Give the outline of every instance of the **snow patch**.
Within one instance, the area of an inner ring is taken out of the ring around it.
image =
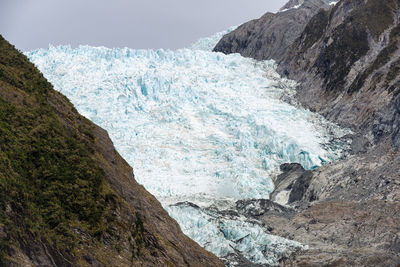
[[[299,4],[292,7],[293,8],[288,8],[280,10],[279,9],[278,13],[289,11],[287,10],[297,9],[303,5],[301,4]]]

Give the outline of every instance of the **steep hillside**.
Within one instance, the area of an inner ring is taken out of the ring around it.
[[[301,252],[283,262],[290,266],[321,266],[325,265],[350,266],[399,266],[400,244],[398,217],[400,204],[400,98],[399,94],[400,76],[399,24],[400,2],[393,0],[342,0],[327,10],[319,10],[305,25],[303,29],[290,45],[283,51],[260,56],[260,52],[276,44],[266,37],[276,29],[264,28],[257,36],[265,36],[260,39],[250,32],[245,33],[241,37],[245,43],[259,42],[258,48],[248,53],[246,49],[226,52],[239,52],[243,55],[259,59],[277,59],[280,73],[298,82],[297,99],[303,105],[337,123],[353,130],[352,155],[332,164],[328,164],[310,172],[293,165],[281,165],[282,174],[278,176],[275,182],[276,189],[272,196],[272,200],[289,205],[297,210],[295,215],[264,213],[262,220],[268,225],[280,225],[273,230],[275,234],[303,242],[309,245],[309,250]],[[231,34],[222,39],[219,45],[235,35]]]
[[[335,7],[328,11],[322,11],[312,18],[302,34],[294,43],[284,58],[279,64],[280,72],[300,82],[297,92],[297,97],[302,104],[332,120],[342,125],[352,128],[355,133],[353,145],[353,155],[346,160],[320,169],[315,176],[319,178],[311,181],[309,190],[321,193],[318,199],[335,198],[355,199],[359,200],[372,198],[400,201],[398,184],[400,169],[399,159],[400,99],[399,93],[400,73],[397,66],[400,59],[399,40],[399,22],[400,6],[398,1],[390,0],[371,0],[367,1],[355,0],[342,0]]]
[[[301,33],[308,22],[320,9],[328,9],[329,5],[324,2],[328,1],[316,0],[296,1],[290,1],[277,13],[267,13],[258,19],[247,22],[222,38],[213,50],[217,52],[222,52],[226,54],[233,53],[240,53],[242,56],[254,58],[259,60],[272,59],[279,60],[284,56],[287,50],[294,41]]]
[[[393,146],[399,146],[399,118],[398,114],[399,100],[398,90],[399,80],[399,62],[400,52],[398,46],[400,29],[398,24],[400,9],[398,1],[390,0],[370,0],[366,2],[359,0],[340,1],[331,11],[322,11],[310,21],[305,30],[292,46],[288,53],[280,63],[281,71],[292,78],[302,82],[298,92],[300,101],[311,108],[338,122],[371,135],[373,144],[391,136]]]
[[[134,180],[132,169],[118,154],[105,131],[78,114],[68,99],[55,91],[32,64],[0,35],[0,237],[0,266],[7,266],[222,266],[221,262],[183,234],[178,225],[162,208],[159,202]]]
[[[331,178],[323,182],[327,186],[343,179],[348,183],[352,176],[362,175],[366,178],[362,186],[358,183],[338,189],[334,185],[331,189],[330,197],[342,197],[345,190],[347,195],[358,199],[370,197],[380,193],[374,188],[382,182],[376,176],[396,177],[399,170],[398,163],[398,148],[400,144],[400,104],[399,87],[400,81],[399,18],[400,11],[399,2],[394,0],[342,0],[327,10],[320,9],[306,24],[304,29],[289,47],[280,52],[259,57],[259,52],[277,44],[266,37],[277,29],[267,27],[260,29],[257,35],[243,32],[242,38],[248,43],[259,42],[259,48],[253,51],[239,50],[243,55],[259,59],[278,59],[278,69],[281,74],[298,81],[297,98],[301,104],[337,123],[354,131],[352,147],[353,155],[344,163],[340,162],[334,176],[335,182]],[[234,31],[222,39],[215,49],[234,36]],[[329,172],[333,165],[320,168],[319,172]],[[240,26],[246,28],[259,22],[255,21]],[[286,8],[299,3],[298,1],[289,1]],[[362,187],[354,191],[354,187]],[[292,40],[288,37],[287,42]]]

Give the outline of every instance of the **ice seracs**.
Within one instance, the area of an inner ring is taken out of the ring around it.
[[[301,244],[272,236],[258,225],[222,217],[205,211],[206,207],[252,198],[268,198],[273,188],[271,177],[273,171],[282,163],[293,162],[301,163],[308,170],[340,157],[343,147],[330,144],[331,138],[341,136],[347,133],[309,111],[290,105],[280,99],[290,96],[294,83],[281,77],[276,73],[274,61],[258,62],[236,54],[228,55],[210,52],[221,34],[198,42],[189,49],[171,50],[139,50],[81,46],[75,49],[68,46],[51,47],[26,53],[56,89],[67,96],[81,113],[108,131],[117,149],[134,168],[136,179],[161,201],[172,217],[176,218],[185,233],[211,251],[222,257],[232,252],[233,247],[255,263],[275,263],[285,250],[290,251]],[[196,204],[198,208],[175,204],[186,201]]]
[[[266,231],[261,225],[253,221],[246,221],[246,219],[238,216],[222,216],[211,209],[202,209],[190,203],[180,203],[178,204],[169,206],[167,209],[182,226],[182,230],[188,235],[194,239],[201,245],[218,256],[223,257],[234,253],[238,251],[254,263],[262,264],[275,265],[281,257],[288,256],[293,252],[304,247],[299,243],[269,234]]]

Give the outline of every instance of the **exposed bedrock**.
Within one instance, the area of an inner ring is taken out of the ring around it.
[[[398,94],[400,82],[399,72],[400,68],[400,52],[398,48],[398,40],[400,29],[398,25],[400,12],[398,2],[391,0],[368,0],[343,0],[330,6],[322,1],[306,1],[298,8],[293,7],[304,1],[290,1],[287,6],[288,10],[276,14],[268,13],[259,19],[248,22],[223,37],[213,50],[226,53],[237,53],[260,60],[273,59],[278,62],[278,69],[281,74],[299,82],[297,90],[297,98],[305,106],[344,126],[352,128],[363,140],[363,144],[355,143],[363,146],[369,142],[374,144],[391,137],[393,146],[399,146],[399,121],[400,99]],[[366,151],[362,146],[357,152]]]
[[[244,56],[254,58],[259,60],[270,59],[280,60],[285,55],[287,50],[296,39],[302,32],[308,21],[317,13],[319,9],[328,9],[329,5],[320,0],[299,0],[295,1],[290,1],[277,13],[267,13],[260,18],[247,22],[222,38],[213,50],[217,52],[222,52],[226,54],[235,53],[239,53]]]
[[[340,200],[334,200],[318,203],[298,214],[290,220],[280,217],[265,216],[262,220],[266,223],[276,223],[279,218],[279,222],[271,233],[288,238],[301,240],[309,246],[309,250],[304,250],[294,254],[288,259],[282,260],[282,265],[289,266],[397,266],[400,261],[399,240],[399,221],[400,207],[397,203],[373,200],[359,202]]]
[[[287,7],[293,9],[275,14],[266,14],[260,19],[248,22],[223,38],[214,50],[226,53],[237,53],[260,60],[275,59],[278,63],[278,69],[281,74],[298,82],[297,98],[302,105],[323,115],[330,120],[353,130],[351,152],[347,158],[323,166],[313,171],[306,171],[298,164],[285,164],[281,166],[281,174],[275,179],[275,190],[271,195],[272,200],[293,208],[298,212],[291,217],[265,212],[260,219],[267,225],[275,225],[271,233],[307,244],[310,249],[301,251],[282,261],[284,266],[396,266],[400,265],[399,250],[400,168],[399,146],[400,142],[400,27],[399,23],[400,3],[394,0],[343,0],[330,7],[310,9],[306,21],[300,29],[281,25],[281,21],[298,16],[306,17],[304,9],[313,2],[308,1],[295,10],[298,1],[291,1]],[[282,34],[277,39],[272,38],[277,30]],[[291,34],[285,35],[290,27]]]

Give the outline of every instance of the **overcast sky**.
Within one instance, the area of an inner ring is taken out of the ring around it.
[[[185,47],[198,39],[226,29],[231,26],[259,17],[268,11],[277,11],[288,0],[145,0],[0,0],[0,33],[20,50],[25,51],[38,48],[47,48],[49,44],[57,45],[62,44],[70,44],[74,47],[81,44],[86,44],[94,46],[144,48],[169,48],[173,49]]]

